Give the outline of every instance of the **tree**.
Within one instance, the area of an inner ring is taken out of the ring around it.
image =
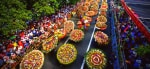
[[[150,45],[144,46],[142,45],[137,48],[136,49],[137,54],[140,56],[144,56],[144,55],[149,53],[150,55]]]
[[[26,21],[31,19],[32,16],[29,15],[32,14],[29,10],[26,10],[26,6],[21,2],[18,0],[6,0],[8,1],[4,0],[0,0],[0,8],[1,6],[0,11],[1,9],[0,14],[0,28],[1,26],[0,31],[3,35],[9,36],[10,32],[11,34],[18,30],[23,29],[25,29],[27,27],[26,22]]]
[[[68,4],[73,5],[80,1],[81,0],[57,0],[58,4],[59,2],[59,7],[66,5],[70,5]]]
[[[57,11],[59,10],[57,9],[66,4],[74,4],[78,2],[80,0],[0,0],[0,8],[1,6],[0,11],[1,9],[0,14],[0,33],[4,35],[9,36],[10,32],[11,34],[15,33],[15,31],[22,29],[28,28],[27,27],[26,21],[33,19],[39,19],[37,18],[42,16],[49,15],[50,15],[56,12]]]
[[[68,0],[69,2],[69,4],[75,4],[81,0]]]
[[[55,0],[38,0],[40,1],[36,1],[33,6],[35,13],[36,15],[37,13],[38,18],[40,16],[47,15],[55,13],[56,10],[57,12],[59,5],[59,3]]]

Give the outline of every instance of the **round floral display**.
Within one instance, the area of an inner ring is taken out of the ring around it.
[[[96,28],[101,30],[105,30],[107,27],[108,26],[104,23],[98,22],[96,24]]]
[[[70,44],[65,44],[61,46],[60,47],[57,52],[57,57],[58,61],[62,64],[66,64],[64,65],[68,64],[71,64],[74,60],[75,62],[75,60],[77,56],[77,51],[74,45]]]
[[[20,64],[20,69],[41,69],[42,66],[44,61],[44,55],[41,51],[37,50],[34,50],[30,52],[26,55],[24,57]]]
[[[98,44],[108,44],[109,40],[107,34],[104,33],[100,31],[96,31],[98,32],[95,32],[94,37],[96,42],[98,42]]]
[[[84,6],[88,6],[89,7],[90,6],[90,2],[86,2],[85,1]]]
[[[57,47],[58,39],[58,37],[54,35],[44,41],[42,45],[43,52],[46,53],[50,52],[51,51],[55,48]]]
[[[87,16],[94,16],[95,14],[95,12],[93,11],[88,11],[84,14]]]
[[[103,15],[99,15],[101,16],[98,16],[97,21],[106,23],[107,22],[107,18]]]
[[[73,30],[70,34],[70,40],[77,42],[82,40],[84,37],[84,32],[82,30],[77,29]]]
[[[102,15],[106,17],[107,17],[106,11],[102,11],[101,10],[100,15]]]
[[[100,2],[102,0],[96,0],[96,2]]]
[[[102,2],[101,7],[100,6],[101,11],[107,11],[108,6],[107,2]]]
[[[97,49],[93,49],[89,51],[86,56],[86,62],[89,68],[94,69],[103,69],[104,68],[106,64],[106,60],[105,55],[102,53],[103,52]]]
[[[98,6],[94,4],[94,6],[93,4],[90,8],[90,11],[98,11]]]
[[[94,0],[86,0],[86,2],[92,2]]]
[[[82,6],[82,11],[87,12],[89,10],[88,6]]]
[[[96,1],[92,1],[91,4],[97,6],[99,6],[99,3]]]

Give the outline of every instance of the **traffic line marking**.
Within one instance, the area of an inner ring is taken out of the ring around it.
[[[90,48],[91,44],[94,34],[96,27],[94,26],[93,32],[91,38],[87,49],[86,52],[88,52]],[[84,67],[85,61],[85,57],[83,61],[80,69],[83,69]]]

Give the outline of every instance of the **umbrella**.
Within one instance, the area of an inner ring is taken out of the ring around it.
[[[14,36],[12,36],[8,39],[12,40],[16,38],[15,34]]]

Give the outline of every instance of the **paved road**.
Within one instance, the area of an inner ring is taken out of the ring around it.
[[[95,20],[97,16],[94,16],[91,25],[87,31],[83,31],[85,32],[85,36],[83,40],[80,42],[76,43],[72,41],[69,40],[67,43],[70,43],[75,45],[77,49],[78,53],[77,55],[77,59],[72,64],[68,65],[64,65],[60,64],[56,58],[57,48],[58,50],[59,46],[63,44],[67,39],[69,37],[64,38],[61,42],[59,42],[58,48],[57,46],[56,50],[53,51],[47,54],[45,54],[45,59],[44,64],[42,69],[80,69],[85,55],[86,53],[87,48],[89,44],[93,31],[94,30]],[[108,46],[99,46],[94,40],[94,38],[92,38],[92,41],[90,49],[92,48],[96,48],[100,49],[104,51],[104,54],[105,52],[107,56],[106,59],[107,57],[108,62],[107,60],[107,64],[106,69],[113,69],[112,65],[109,64],[108,60],[109,61],[110,61],[109,59],[111,52],[111,44],[110,42]],[[109,37],[110,35],[110,23],[109,21],[107,22],[108,28],[104,31],[102,32],[105,32]],[[87,67],[85,63],[84,65],[84,69],[87,69]]]
[[[92,41],[90,50],[91,49],[95,48],[93,49],[97,48],[95,49],[101,49],[106,55],[107,63],[105,69],[113,69],[113,65],[112,65],[109,63],[112,52],[111,43],[111,41],[110,41],[108,45],[104,46],[105,45],[101,46],[103,45],[98,45],[97,41],[96,43],[95,40],[93,37]],[[107,16],[108,22],[106,24],[108,25],[107,29],[103,31],[102,32],[106,33],[109,37],[111,39],[110,34],[111,36],[111,30],[109,18]],[[85,63],[84,69],[88,69],[87,65]],[[95,32],[98,31],[100,31],[96,29]]]
[[[128,5],[130,7],[133,9],[134,9],[134,11],[138,14],[140,18],[143,22],[143,23],[150,32],[150,25],[149,20],[150,22],[150,15],[149,17],[150,13],[150,0],[125,0],[125,1]]]
[[[125,2],[136,3],[146,3],[150,2],[150,0],[125,0]]]
[[[149,17],[150,13],[149,14],[150,10],[150,4],[148,5],[138,4],[134,4],[131,3],[127,5],[132,8],[139,16],[139,17],[150,18],[150,15]]]
[[[82,64],[82,62],[84,58],[84,56],[86,52],[86,50],[90,40],[94,27],[95,21],[96,16],[92,18],[94,19],[93,20],[90,27],[89,26],[89,30],[85,31],[85,35],[84,39],[80,42],[77,43],[73,42],[70,40],[66,43],[69,43],[74,44],[76,47],[78,52],[77,59],[72,64],[68,65],[62,65],[57,61],[56,56],[57,50],[59,47],[61,45],[68,39],[66,38],[60,42],[56,50],[49,53],[45,55],[45,61],[43,67],[43,69],[48,69],[46,68],[55,69],[80,69],[80,68]]]

